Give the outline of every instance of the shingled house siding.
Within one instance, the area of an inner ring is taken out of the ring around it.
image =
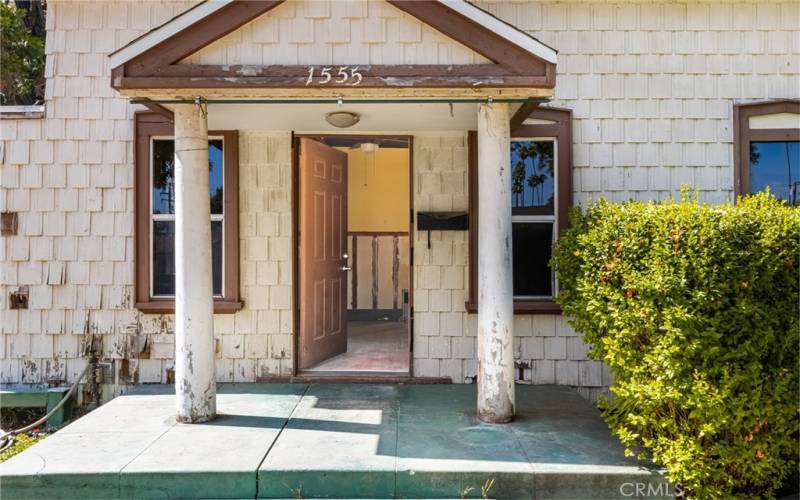
[[[573,109],[574,125],[575,200],[579,202],[603,196],[613,200],[635,199],[662,199],[676,192],[684,183],[698,188],[703,201],[720,202],[730,199],[733,188],[732,149],[732,112],[734,102],[799,97],[800,88],[800,8],[796,2],[731,1],[713,2],[502,2],[477,3],[502,19],[530,33],[559,51],[557,83],[553,105]]]
[[[194,64],[361,64],[482,64],[490,61],[383,0],[352,1],[321,2],[286,2],[278,6],[269,14],[259,18],[186,58],[181,63]]]
[[[0,120],[0,210],[19,213],[19,234],[0,238],[0,382],[40,383],[53,379],[74,379],[84,366],[83,347],[94,333],[104,357],[117,360],[106,391],[131,382],[166,382],[173,363],[172,318],[167,315],[143,315],[133,308],[133,113],[137,109],[110,89],[108,53],[191,6],[194,2],[48,2],[46,119]],[[676,193],[683,183],[699,188],[703,200],[718,202],[730,199],[732,191],[732,104],[770,98],[798,97],[800,85],[800,11],[796,3],[742,2],[500,2],[480,5],[559,50],[555,105],[574,110],[574,202],[605,196],[614,199],[661,199]],[[240,251],[241,295],[246,307],[234,315],[216,315],[218,380],[251,381],[262,375],[290,373],[292,364],[291,174],[289,130],[281,132],[240,131]],[[415,234],[415,286],[414,374],[422,376],[448,376],[458,383],[475,374],[475,316],[464,311],[467,282],[467,234],[457,232],[433,234],[429,251],[425,234]],[[578,385],[590,396],[610,382],[601,365],[585,358],[586,348],[560,315],[516,316],[515,357],[531,366],[524,376],[533,382]],[[466,141],[464,132],[439,132],[414,136],[414,209],[467,209]],[[8,294],[22,285],[30,289],[30,309],[8,311]],[[428,32],[409,25],[403,35],[411,43]],[[312,23],[321,23],[331,9],[315,8]],[[370,41],[370,55],[395,33]],[[231,51],[225,57],[249,56]],[[249,36],[269,42],[254,31]]]
[[[469,328],[465,308],[468,270],[467,233],[463,231],[432,232],[428,249],[428,232],[414,230],[414,375],[419,376],[450,376],[454,382],[463,382],[465,372],[474,373],[475,343],[476,327]],[[414,140],[414,211],[466,211],[468,206],[466,133],[416,136]]]
[[[56,1],[48,2],[46,120],[0,120],[2,146],[0,209],[19,213],[18,236],[2,236],[0,279],[2,341],[0,345],[0,383],[42,383],[52,380],[74,380],[87,361],[81,354],[93,338],[103,358],[129,361],[116,364],[105,390],[114,391],[116,383],[167,382],[174,356],[173,321],[170,315],[143,315],[133,308],[133,112],[142,108],[128,104],[110,88],[108,53],[191,6],[193,2],[168,2],[70,3]],[[218,341],[217,370],[219,381],[253,381],[257,375],[290,373],[292,364],[291,265],[291,190],[290,133],[268,135],[251,132],[240,133],[240,213],[241,293],[247,307],[233,315],[217,315],[214,322]],[[28,310],[8,310],[8,294],[22,285],[30,289],[30,305]]]
[[[716,203],[731,200],[733,189],[732,146],[732,104],[756,100],[799,97],[800,81],[800,8],[796,3],[736,2],[692,3],[565,2],[504,2],[478,2],[479,6],[530,33],[559,51],[558,75],[553,106],[573,109],[573,200],[577,205],[601,197],[619,201],[629,199],[656,200],[678,195],[682,184],[698,189],[701,200]],[[466,241],[457,234],[435,239],[428,255],[426,236],[417,236],[415,264],[431,266],[415,269],[415,374],[422,376],[451,376],[455,382],[475,375],[474,342],[476,317],[465,313],[460,298],[466,288],[448,290],[441,277],[466,266]],[[534,383],[573,385],[591,399],[612,381],[603,364],[586,359],[586,346],[561,316],[553,315],[515,316],[515,359],[530,366],[523,376]],[[415,147],[430,147],[433,153],[415,153],[418,184],[451,187],[452,177],[445,183],[435,175],[427,181],[421,167],[431,157],[451,156],[448,145],[415,143]],[[439,167],[444,172],[467,169],[466,161]],[[425,194],[446,204],[449,195],[443,192]],[[453,210],[467,208],[454,201]],[[417,199],[416,209],[427,201]]]
[[[428,377],[449,377],[458,384],[476,375],[476,351],[477,315],[466,313],[465,304],[468,289],[468,244],[466,232],[433,232],[428,249],[428,232],[415,231],[414,318],[414,375]],[[534,383],[579,386],[584,394],[593,399],[610,381],[610,376],[601,363],[586,359],[586,346],[577,334],[560,315],[516,315],[514,326],[515,339],[514,346],[515,360],[529,366],[523,372],[523,379]],[[468,160],[466,134],[443,134],[417,135],[414,140],[414,207],[416,211],[451,211],[468,210],[467,177]]]

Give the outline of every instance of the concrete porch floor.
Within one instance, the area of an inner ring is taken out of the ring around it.
[[[636,461],[624,457],[620,444],[613,438],[594,407],[569,388],[552,386],[517,386],[518,417],[511,425],[486,425],[475,419],[475,385],[242,384],[219,384],[218,418],[211,423],[195,425],[175,424],[173,386],[141,386],[95,410],[0,466],[0,492],[4,499],[29,498],[412,498],[460,498],[469,489],[467,497],[480,497],[480,487],[491,477],[495,483],[488,496],[495,498],[625,498],[620,489],[625,484],[645,483],[657,489],[665,480]]]

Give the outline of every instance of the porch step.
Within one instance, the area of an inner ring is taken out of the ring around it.
[[[662,475],[625,456],[619,443],[612,437],[595,408],[569,388],[550,386],[518,386],[516,420],[506,425],[482,424],[475,416],[475,386],[463,385],[276,384],[220,384],[218,402],[220,417],[212,423],[196,425],[176,424],[172,417],[174,404],[171,386],[141,386],[97,409],[0,466],[0,481],[4,498],[444,498],[481,497],[481,487],[492,484],[487,496],[494,498],[626,498],[669,497]]]

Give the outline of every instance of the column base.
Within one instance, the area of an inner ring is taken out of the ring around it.
[[[180,423],[191,424],[196,424],[208,422],[213,420],[218,416],[215,414],[207,416],[190,417],[177,415],[176,416],[176,422]]]
[[[486,412],[478,412],[478,419],[484,423],[501,424],[510,423],[514,418],[513,414],[509,416],[507,415],[499,415],[494,413]]]

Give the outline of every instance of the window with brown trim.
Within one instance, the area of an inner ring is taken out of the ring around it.
[[[568,225],[568,212],[572,202],[572,156],[571,111],[566,109],[548,108],[525,105],[513,118],[511,124],[511,176],[514,296],[514,313],[519,314],[551,314],[560,312],[560,308],[553,300],[556,290],[555,276],[549,264],[553,242]],[[469,148],[469,205],[470,215],[469,264],[470,282],[468,300],[466,307],[469,312],[476,312],[478,304],[477,278],[478,242],[477,134],[471,131],[468,138]]]
[[[774,101],[734,105],[734,161],[735,195],[744,195],[762,191],[768,188],[772,194],[794,206],[800,205],[800,99]]]
[[[162,115],[150,112],[140,112],[135,115],[136,138],[135,157],[135,219],[136,308],[147,313],[174,313],[175,273],[174,254],[174,148],[173,123]],[[231,313],[243,307],[239,299],[238,210],[238,133],[234,131],[209,131],[209,170],[212,235],[212,281],[215,313]]]

